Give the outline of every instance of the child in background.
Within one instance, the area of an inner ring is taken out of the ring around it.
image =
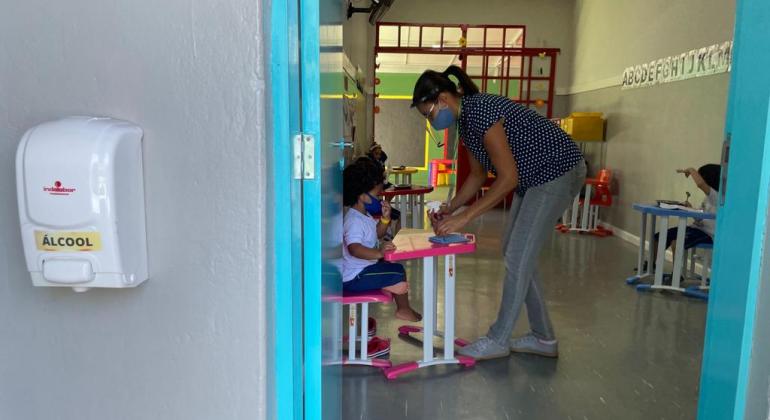
[[[357,161],[343,170],[343,203],[348,209],[344,216],[343,229],[343,290],[347,292],[361,292],[380,289],[392,293],[397,306],[395,316],[400,319],[415,322],[421,320],[421,315],[411,308],[408,297],[408,285],[403,265],[382,260],[386,251],[395,251],[395,247],[391,242],[383,241],[378,244],[378,240],[384,236],[390,221],[390,205],[384,202],[382,208],[382,216],[378,222],[367,213],[365,206],[371,203],[373,198],[367,193],[376,187],[376,180],[371,178],[370,171],[364,162]]]
[[[388,158],[387,154],[383,151],[381,145],[375,142],[373,142],[369,150],[368,156],[381,165],[385,168],[385,163]]]
[[[694,168],[680,169],[676,172],[691,178],[695,183],[706,195],[700,209],[707,213],[716,213],[717,207],[720,174],[721,166],[716,164],[707,164],[696,170]],[[697,220],[690,226],[686,227],[684,249],[689,249],[701,244],[713,244],[715,232],[715,218],[710,220]],[[666,242],[666,249],[674,244],[677,234],[677,228],[670,228],[667,233]],[[655,249],[657,249],[657,245],[659,234],[655,234]]]
[[[389,188],[393,185],[388,182],[386,172],[386,162],[388,158],[387,154],[383,151],[381,145],[375,142],[373,142],[368,152],[367,157],[371,159],[382,167],[384,179],[383,180],[383,184],[385,189]]]

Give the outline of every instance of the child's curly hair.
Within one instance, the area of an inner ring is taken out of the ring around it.
[[[385,169],[383,165],[375,160],[367,156],[364,156],[357,159],[355,163],[364,165],[367,169],[369,173],[369,176],[374,182],[376,186],[385,182]]]
[[[365,162],[358,160],[345,168],[343,172],[343,206],[352,206],[356,204],[360,195],[369,192],[377,185],[371,175],[370,170]]]

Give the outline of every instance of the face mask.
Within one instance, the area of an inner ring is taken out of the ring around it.
[[[371,198],[371,202],[365,205],[365,209],[369,214],[373,215],[377,215],[382,214],[382,206],[380,200],[376,197],[368,193],[366,194]]]
[[[430,121],[433,128],[437,130],[443,130],[448,128],[455,124],[456,120],[455,116],[449,107],[439,109],[437,113],[436,117]]]

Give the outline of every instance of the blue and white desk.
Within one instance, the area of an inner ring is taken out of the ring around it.
[[[688,218],[704,220],[716,218],[715,214],[692,210],[670,210],[661,208],[656,205],[640,204],[634,204],[633,208],[641,213],[642,219],[637,268],[637,275],[630,277],[625,281],[629,284],[636,284],[649,277],[654,277],[653,284],[639,284],[636,290],[672,290],[686,293],[686,289],[682,288],[680,283],[684,262],[684,241]],[[674,267],[671,285],[663,285],[663,279],[666,249],[666,237],[669,226],[669,217],[678,217],[676,247],[674,251]],[[656,255],[653,248],[657,217],[660,217],[660,238]],[[650,242],[649,257],[646,269],[644,267],[646,248],[646,239]],[[650,221],[651,229],[647,233],[648,217]]]

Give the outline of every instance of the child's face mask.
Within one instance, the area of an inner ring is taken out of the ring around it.
[[[371,193],[365,193],[370,202],[365,202],[365,207],[366,211],[370,214],[376,215],[382,213],[382,207],[381,203],[377,197],[370,194]]]

